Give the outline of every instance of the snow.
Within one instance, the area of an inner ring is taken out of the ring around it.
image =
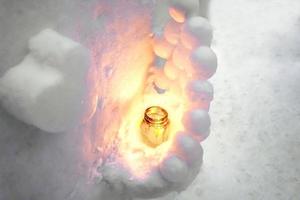
[[[187,200],[243,199],[247,200],[258,199],[292,200],[300,198],[299,190],[300,186],[300,152],[299,148],[300,144],[300,89],[299,85],[300,75],[300,40],[298,36],[300,31],[300,2],[296,0],[281,1],[277,0],[260,1],[242,0],[229,0],[223,1],[213,0],[211,6],[211,20],[214,30],[213,48],[218,56],[219,66],[216,74],[211,81],[214,85],[215,93],[210,112],[212,123],[211,134],[203,144],[204,154],[204,162],[201,170],[195,182],[185,191],[179,194],[173,193],[158,200]],[[52,199],[59,199],[63,196],[67,199],[72,199],[74,190],[85,190],[77,186],[78,174],[74,168],[79,165],[73,155],[76,150],[76,142],[72,145],[74,135],[68,134],[59,136],[44,134],[40,131],[22,124],[9,116],[1,109],[0,116],[0,200],[8,197],[18,199],[29,199],[33,196],[41,200]],[[41,12],[46,15],[40,15],[33,5],[44,4],[26,0],[22,2],[14,2],[14,6],[4,11],[9,1],[0,2],[0,16],[7,14],[0,22],[1,44],[1,76],[8,67],[8,63],[15,65],[24,57],[22,42],[14,41],[15,36],[21,33],[26,41],[32,36],[35,28],[27,28],[36,18],[35,27],[43,26],[47,21],[55,21],[57,9],[51,8],[48,14],[43,6],[39,7]],[[26,23],[22,23],[22,11],[27,15]],[[119,199],[109,195],[105,200]],[[56,3],[45,3],[51,7]],[[43,16],[41,21],[37,16]]]
[[[210,113],[212,121],[211,134],[203,144],[204,152],[204,163],[201,171],[193,185],[186,191],[177,196],[178,200],[188,199],[193,200],[203,199],[207,200],[222,199],[241,199],[245,200],[260,199],[292,200],[300,198],[299,190],[300,186],[300,128],[299,124],[300,116],[300,87],[299,83],[300,77],[300,41],[298,37],[300,29],[300,2],[296,0],[282,1],[275,0],[263,1],[237,0],[218,1],[214,0],[211,4],[211,16],[210,20],[214,28],[214,35],[213,48],[217,53],[219,65],[216,75],[211,79],[215,89],[215,94]]]
[[[184,46],[188,49],[194,49],[200,46],[200,45],[209,46],[211,45],[212,37],[212,29],[211,25],[207,19],[206,18],[197,16],[198,17],[192,17],[188,19],[187,20],[184,24],[182,30],[181,37],[181,41]]]
[[[209,135],[209,131],[211,123],[210,117],[209,116],[206,110],[198,109],[193,109],[193,110],[186,112],[183,118],[183,123],[187,131],[196,135],[201,138],[201,141]]]
[[[236,199],[251,200],[256,199],[293,200],[300,199],[300,134],[300,83],[300,40],[298,36],[300,32],[300,1],[295,0],[283,1],[276,0],[262,1],[238,0],[212,0],[210,8],[210,20],[214,29],[213,47],[218,57],[218,71],[211,81],[215,88],[214,100],[211,105],[210,114],[212,120],[211,133],[207,140],[203,143],[204,155],[204,162],[198,177],[188,189],[180,194],[175,193],[155,200],[213,200],[220,199],[229,200]]]
[[[162,163],[161,168],[160,170],[163,177],[167,180],[172,183],[179,183],[183,181],[188,175],[188,167],[186,163],[176,156],[173,155],[164,160],[163,165]]]
[[[51,29],[47,29],[42,31],[30,39],[29,44],[30,53],[24,59],[21,63],[7,71],[0,79],[0,100],[4,108],[11,114],[24,122],[37,127],[45,131],[54,133],[69,131],[76,128],[84,111],[83,105],[85,90],[85,77],[87,73],[89,64],[89,57],[86,49],[79,44],[67,38],[60,35]]]
[[[212,77],[215,73],[217,69],[217,57],[213,51],[208,47],[202,46],[196,49],[195,49],[191,56],[191,64],[192,72],[191,74],[195,77],[200,77],[204,79],[207,79]]]

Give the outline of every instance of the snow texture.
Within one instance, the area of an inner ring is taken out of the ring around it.
[[[205,80],[212,76],[216,72],[217,62],[217,58],[209,47],[211,42],[212,34],[212,29],[207,19],[195,15],[195,9],[199,8],[198,1],[171,1],[167,10],[176,10],[183,13],[184,18],[179,22],[171,12],[166,12],[169,16],[162,33],[156,31],[158,27],[152,27],[154,37],[153,42],[153,51],[156,57],[154,59],[159,61],[164,60],[163,71],[159,70],[160,66],[150,68],[151,74],[145,82],[150,83],[144,87],[149,88],[153,91],[155,90],[158,94],[163,95],[169,92],[175,86],[177,90],[180,90],[181,79],[182,81],[182,92],[186,94],[194,93],[198,92],[196,87],[185,87],[189,82]],[[160,164],[152,169],[151,173],[141,179],[135,178],[134,174],[126,176],[127,172],[114,174],[112,171],[122,171],[122,164],[118,162],[111,164],[105,165],[105,169],[101,173],[107,183],[113,187],[116,192],[129,196],[134,197],[148,198],[162,196],[172,191],[180,192],[186,188],[194,179],[197,174],[202,163],[203,152],[201,145],[193,145],[196,141],[201,142],[206,139],[209,133],[210,121],[207,111],[210,106],[206,106],[206,110],[201,110],[195,103],[191,110],[187,111],[186,116],[183,120],[187,135],[191,136],[188,141],[185,140],[176,142],[177,149],[170,151]],[[188,152],[191,147],[199,154],[196,158],[193,154],[186,154],[183,156],[182,152]],[[177,53],[176,55],[176,49],[181,49],[188,55]],[[194,75],[187,79],[189,70]],[[171,83],[171,80],[176,80],[177,84]],[[183,61],[176,62],[177,57]],[[154,12],[154,16],[162,14]],[[198,98],[198,102],[202,102],[202,98]],[[176,39],[176,31],[178,35],[178,42]],[[192,143],[192,147],[185,142]],[[201,70],[206,75],[200,74]],[[210,100],[204,103],[210,104]],[[182,140],[179,136],[176,140]],[[190,4],[194,2],[197,6]],[[180,154],[184,159],[179,158]],[[181,69],[181,72],[175,73]],[[199,64],[203,61],[203,65]],[[185,44],[189,45],[187,48]],[[185,98],[185,96],[180,97]]]
[[[33,125],[42,130],[49,132],[69,132],[76,128],[76,124],[80,124],[80,116],[82,116],[84,107],[85,81],[89,65],[89,60],[88,51],[81,45],[69,39],[50,29],[45,29],[29,40],[28,48],[30,52],[20,64],[7,71],[1,79],[1,96],[2,104],[7,111],[18,119],[26,123]],[[173,151],[170,156],[164,158],[160,165],[153,169],[149,175],[144,179],[132,178],[134,175],[123,169],[123,165],[117,159],[114,164],[110,163],[96,168],[102,167],[103,169],[98,171],[103,178],[103,182],[107,184],[112,188],[112,192],[118,193],[122,196],[148,198],[161,196],[173,191],[181,191],[187,187],[195,177],[202,162],[202,146],[193,145],[195,151],[200,153],[197,158],[186,155],[183,160],[176,156],[182,152],[187,152],[191,146],[186,145],[185,141],[178,141],[177,146],[179,152]],[[153,52],[159,57],[166,59],[171,63],[173,50],[175,46],[167,41],[164,35],[155,33]],[[207,20],[198,16],[196,21],[206,22],[189,27],[189,32],[185,33],[184,37],[192,37],[191,45],[200,44],[198,40],[207,40],[205,35],[198,33],[203,31],[211,35],[211,29],[206,29]],[[193,2],[182,2],[178,1],[169,5],[174,6],[173,10],[179,9],[184,12],[183,27],[192,14],[191,6],[189,5],[185,8],[186,3]],[[210,124],[205,122],[206,118],[186,118],[194,124],[203,123],[207,129]],[[155,85],[162,87],[161,83],[165,82],[168,86],[168,82],[164,76],[159,79],[155,79]],[[186,124],[187,130],[190,130],[192,135],[200,134],[198,129],[193,128]],[[181,42],[175,45],[185,48]],[[186,50],[188,54],[192,54],[191,48]],[[182,89],[194,89],[191,87],[186,87]],[[178,67],[172,64],[173,69]],[[26,82],[28,87],[23,88]],[[110,132],[105,132],[102,134],[110,134]],[[182,66],[183,69],[189,66]],[[114,73],[113,76],[119,76]],[[192,142],[195,140],[191,137]],[[189,160],[189,164],[185,160]]]
[[[37,35],[30,39],[29,44],[29,48],[30,52],[21,63],[7,71],[0,80],[0,96],[4,108],[14,116],[19,119],[27,123],[35,126],[45,131],[54,133],[61,132],[65,132],[74,129],[79,122],[84,110],[83,105],[85,88],[85,79],[89,65],[89,56],[87,50],[79,44],[67,38],[62,36],[50,29],[47,29],[42,31]]]
[[[213,124],[210,137],[203,144],[205,151],[204,164],[198,177],[188,189],[180,193],[173,193],[155,200],[241,199],[273,199],[278,200],[299,199],[299,174],[300,170],[299,153],[299,140],[300,100],[299,81],[300,77],[299,62],[299,36],[300,2],[296,0],[283,1],[273,0],[266,1],[232,0],[222,1],[212,0],[210,16],[214,31],[213,48],[219,57],[219,66],[217,74],[211,81],[216,92],[210,112]],[[73,134],[50,135],[19,122],[2,110],[0,110],[0,199],[36,199],[40,200],[67,199],[100,199],[96,197],[102,192],[103,200],[115,200],[126,199],[109,192],[109,187],[99,187],[94,191],[86,191],[80,181],[81,175],[75,168],[81,164],[77,159],[77,136]],[[24,52],[28,39],[45,27],[54,27],[61,15],[61,1],[44,1],[26,0],[22,1],[2,0],[0,8],[1,76],[12,66],[18,65],[27,53]],[[72,7],[72,3],[67,1],[68,7]]]

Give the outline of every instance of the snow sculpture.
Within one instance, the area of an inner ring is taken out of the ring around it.
[[[126,6],[136,4],[120,1],[122,5],[114,13],[129,15],[125,22],[132,26],[120,23],[124,16],[119,16],[104,27],[103,33],[89,51],[79,44],[51,30],[45,30],[29,41],[30,52],[21,63],[7,72],[0,80],[0,99],[5,108],[18,119],[50,132],[64,132],[76,127],[80,117],[85,113],[84,123],[88,131],[84,134],[87,138],[82,148],[91,153],[84,158],[92,165],[91,177],[100,179],[100,184],[107,185],[111,188],[113,193],[118,193],[124,198],[152,198],[161,196],[173,191],[182,191],[193,181],[199,171],[202,162],[203,150],[200,143],[210,134],[209,104],[213,99],[213,87],[207,80],[216,72],[217,64],[216,56],[210,47],[212,36],[212,28],[206,19],[198,16],[199,0],[177,0],[163,1],[157,4],[151,17],[146,16],[148,9],[137,11],[136,16],[132,16],[136,10],[125,10]],[[168,112],[169,120],[169,133],[168,140],[155,147],[148,145],[141,140],[141,124],[145,110],[152,106],[160,106]],[[89,105],[88,115],[85,107],[86,97]],[[86,85],[85,77],[94,79]],[[87,93],[87,86],[94,88],[91,93]],[[93,70],[88,71],[92,65]]]
[[[37,35],[30,39],[29,44],[29,48],[30,52],[21,63],[7,71],[0,80],[0,95],[3,106],[13,115],[17,118],[27,123],[35,126],[39,128],[52,133],[68,131],[74,128],[78,125],[80,118],[84,111],[83,104],[85,93],[85,78],[89,65],[89,55],[87,50],[79,44],[49,29],[45,29]]]
[[[157,24],[155,20],[164,18],[159,25],[152,27],[153,47],[156,62],[149,68],[145,81],[144,102],[139,112],[128,115],[130,120],[125,120],[123,129],[119,132],[121,140],[117,144],[119,151],[118,156],[120,160],[116,159],[112,162],[106,162],[100,173],[104,181],[121,194],[126,194],[130,197],[153,198],[161,196],[171,191],[182,191],[193,181],[199,170],[202,162],[203,150],[200,143],[207,138],[210,132],[210,126],[211,122],[208,114],[210,103],[213,99],[213,86],[207,81],[217,70],[217,57],[210,47],[212,39],[212,28],[207,19],[196,15],[199,6],[198,1],[177,1],[169,1],[166,8],[168,16],[162,18],[162,13],[155,14],[153,25]],[[154,105],[160,106],[169,112],[171,135],[168,141],[156,147],[156,150],[150,150],[146,147],[133,144],[134,138],[125,136],[135,134],[135,129],[131,129],[126,123],[139,123],[133,116],[143,112],[146,108]],[[111,169],[122,171],[111,176]],[[139,103],[134,103],[135,109],[139,110]],[[155,155],[162,155],[157,161]],[[139,173],[144,170],[148,173]],[[128,129],[133,132],[124,131]]]

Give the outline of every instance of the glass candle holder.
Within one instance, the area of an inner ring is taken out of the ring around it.
[[[161,144],[167,140],[168,138],[168,127],[169,123],[168,114],[166,110],[158,106],[153,106],[146,109],[145,112],[143,121],[141,125],[141,129],[142,135],[146,142],[147,143],[151,146],[155,147]]]

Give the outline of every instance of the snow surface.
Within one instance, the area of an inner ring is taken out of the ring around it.
[[[294,200],[300,199],[300,127],[299,123],[300,117],[300,41],[299,37],[300,29],[300,1],[294,0],[283,1],[277,0],[260,1],[242,0],[228,0],[224,1],[212,0],[210,15],[211,22],[214,28],[214,34],[213,49],[217,52],[219,65],[217,73],[212,80],[215,90],[215,94],[210,113],[212,121],[211,134],[203,144],[204,152],[204,162],[202,169],[195,182],[189,189],[175,197],[171,196],[163,199],[192,200],[204,199],[209,200],[223,199],[227,200],[238,199],[248,200],[259,199]]]
[[[213,0],[211,6],[211,21],[214,28],[214,36],[213,47],[219,58],[219,67],[217,73],[212,80],[215,90],[215,96],[210,113],[212,121],[211,136],[203,143],[204,155],[204,163],[201,171],[197,179],[192,186],[180,194],[171,194],[159,200],[187,200],[243,199],[247,200],[258,199],[295,200],[300,199],[300,128],[299,122],[300,118],[300,40],[298,36],[300,31],[300,1],[296,0],[281,1],[277,0],[260,1],[242,0]],[[77,184],[79,177],[75,169],[79,163],[73,155],[76,151],[76,138],[69,134],[60,136],[44,134],[40,131],[16,121],[5,112],[0,109],[0,199],[35,199],[40,200],[55,199],[72,199],[75,190],[79,188]],[[22,1],[0,0],[0,7],[0,55],[1,65],[0,72],[2,76],[8,67],[16,65],[25,55],[24,51],[25,43],[39,27],[54,24],[61,6],[55,1],[38,1],[30,0]],[[107,200],[118,199],[111,196]]]

